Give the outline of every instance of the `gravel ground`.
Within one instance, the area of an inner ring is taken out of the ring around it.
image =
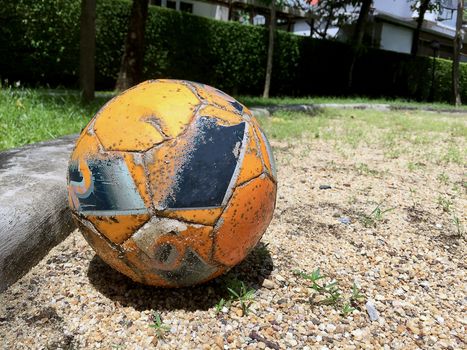
[[[452,217],[456,212],[465,228],[465,167],[455,163],[430,164],[407,171],[408,155],[389,160],[378,147],[362,146],[347,154],[331,142],[318,139],[312,141],[272,142],[278,162],[279,189],[277,207],[273,220],[261,243],[246,260],[223,277],[202,286],[175,290],[157,289],[136,284],[108,267],[97,257],[78,231],[53,249],[43,261],[0,296],[0,343],[3,349],[112,349],[146,349],[156,347],[162,349],[287,349],[338,349],[375,348],[398,349],[466,349],[466,259],[465,236],[460,238]],[[226,288],[232,279],[239,279],[255,291],[249,313],[245,315],[238,300],[216,314],[216,303],[230,296]],[[335,279],[343,299],[325,306],[325,295],[310,288],[310,283],[294,271],[312,272],[318,268],[327,277],[319,282],[327,283]],[[345,313],[342,308],[350,299],[354,283],[364,298],[350,302],[355,309]],[[153,311],[159,312],[164,326],[159,329],[150,327],[154,322]],[[440,194],[452,200],[448,207],[438,200]],[[449,174],[449,181],[440,182],[440,173]]]

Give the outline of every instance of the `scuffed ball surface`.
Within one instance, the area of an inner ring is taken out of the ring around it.
[[[210,86],[186,81],[158,80],[142,83],[114,98],[101,109],[82,132],[70,159],[68,178],[68,197],[73,216],[85,238],[104,261],[135,281],[156,286],[175,287],[198,284],[218,276],[243,260],[258,242],[271,221],[276,199],[276,175],[273,155],[267,139],[249,110],[233,98]]]

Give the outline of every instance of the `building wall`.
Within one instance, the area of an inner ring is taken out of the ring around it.
[[[381,11],[387,13],[392,14],[399,17],[403,17],[407,18],[412,16],[412,12],[410,7],[411,3],[406,0],[374,0],[373,5],[376,11]]]
[[[184,1],[193,4],[193,14],[204,17],[211,18],[218,20],[223,20],[228,21],[228,7],[199,1]]]
[[[310,34],[310,27],[306,22],[304,19],[302,20],[298,20],[294,23],[292,31],[294,34],[304,36],[309,36]]]
[[[381,49],[403,53],[411,53],[412,37],[412,30],[404,27],[398,26],[388,23],[382,23],[380,46]]]

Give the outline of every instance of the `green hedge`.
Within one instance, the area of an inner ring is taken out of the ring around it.
[[[267,29],[231,22],[221,22],[157,7],[150,6],[146,34],[145,78],[178,78],[198,81],[213,85],[231,93],[246,94],[261,94],[264,81],[267,46]],[[348,72],[353,51],[347,44],[296,36],[278,30],[273,68],[272,93],[276,95],[356,95],[396,97],[424,100],[430,95],[432,59],[421,57],[413,58],[408,55],[374,49],[370,49],[363,53],[356,63],[352,88],[347,87]],[[12,81],[20,80],[30,85],[43,85],[73,87],[78,86],[79,28],[80,0],[19,0],[15,2],[6,2],[0,9],[0,77]],[[123,0],[100,0],[97,5],[96,80],[98,89],[112,89],[119,69],[130,10],[131,2]],[[441,101],[449,101],[451,87],[450,62],[445,60],[437,60],[435,99]],[[462,65],[462,98],[467,101],[467,65]]]

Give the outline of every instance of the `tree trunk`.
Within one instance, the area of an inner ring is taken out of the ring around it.
[[[130,21],[127,35],[125,43],[125,47],[119,74],[116,85],[116,90],[124,90],[129,88],[142,81],[143,64],[144,56],[144,38],[145,28],[148,11],[148,0],[133,0]]]
[[[461,50],[462,48],[462,24],[463,18],[464,0],[458,0],[457,12],[456,25],[456,34],[454,39],[453,52],[452,75],[452,103],[457,106],[461,105],[460,86],[459,82],[460,78],[460,74],[459,70]]]
[[[421,29],[424,21],[424,17],[426,12],[428,9],[431,0],[421,0],[419,8],[419,13],[417,19],[417,26],[413,33],[412,45],[411,50],[411,55],[416,56],[418,52],[420,35]]]
[[[353,50],[351,62],[349,69],[348,82],[348,89],[352,88],[353,80],[353,73],[356,62],[361,50],[363,39],[365,33],[365,29],[371,7],[373,0],[362,0],[361,6],[359,14],[355,28],[352,39],[352,46]]]
[[[264,88],[263,95],[264,98],[268,98],[270,90],[271,80],[273,62],[274,46],[274,40],[276,25],[276,11],[275,0],[272,0],[271,3],[270,8],[269,31],[269,37],[267,57],[266,75]]]
[[[81,3],[80,28],[80,66],[79,68],[80,86],[82,101],[86,103],[92,101],[95,96],[95,43],[96,31],[95,27],[96,5],[96,0],[82,0]]]

